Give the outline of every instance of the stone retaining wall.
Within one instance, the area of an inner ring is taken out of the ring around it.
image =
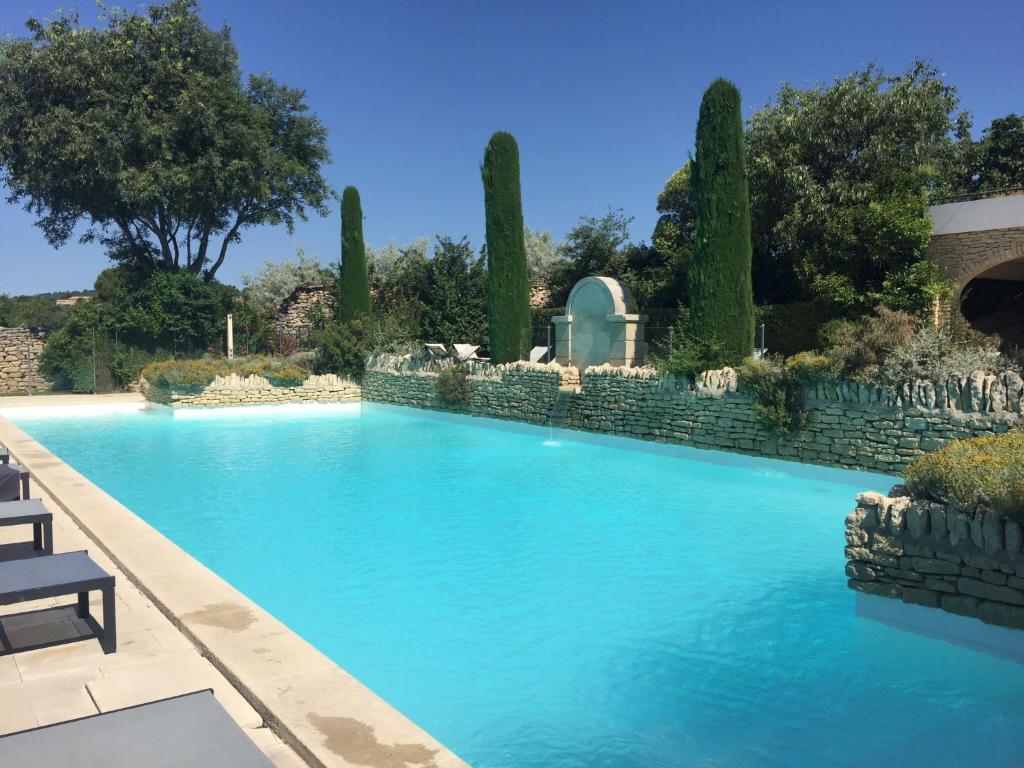
[[[862,493],[857,496],[857,507],[846,521],[846,570],[851,588],[864,593],[883,596],[977,618],[988,623],[1024,629],[1024,524],[991,513],[975,513],[934,502],[915,500],[907,496],[886,496],[876,493]]]
[[[911,460],[954,439],[1004,432],[1021,422],[1023,383],[1018,375],[991,376],[980,372],[939,382],[915,381],[897,389],[844,382],[807,390],[807,426],[796,435],[775,436],[762,425],[755,413],[749,396],[738,387],[736,373],[730,369],[705,372],[697,381],[662,375],[652,368],[621,368],[598,366],[585,369],[576,392],[569,392],[562,423],[565,427],[652,440],[894,474],[900,473]],[[363,396],[369,400],[541,423],[551,418],[558,387],[572,386],[575,369],[520,363],[498,366],[474,364],[471,373],[472,396],[465,406],[445,404],[437,397],[434,384],[439,364],[418,362],[416,358],[384,356],[371,359],[363,385]]]
[[[175,407],[188,408],[239,405],[250,405],[313,402],[329,403],[361,400],[361,387],[351,380],[341,378],[333,374],[311,376],[300,385],[288,387],[274,386],[264,377],[253,375],[244,378],[234,374],[223,377],[218,377],[201,392],[194,394],[168,393],[144,384],[143,392],[148,399]]]
[[[51,389],[51,383],[42,374],[39,369],[39,359],[45,343],[46,330],[22,326],[12,328],[0,327],[0,393],[19,393]]]
[[[451,363],[427,361],[408,356],[378,355],[370,358],[362,383],[364,399],[415,407],[458,412],[485,417],[517,420],[537,424],[545,424],[559,392],[564,372],[569,382],[573,380],[575,369],[565,369],[553,364],[537,364],[524,362],[496,365],[481,363],[467,363],[471,395],[465,403],[453,404],[445,402],[438,396],[436,384],[438,372]]]
[[[565,426],[664,442],[671,442],[801,461],[898,474],[911,460],[954,439],[1004,432],[1021,422],[1021,378],[1014,374],[998,377],[978,373],[952,381],[935,382],[919,381],[898,389],[843,382],[806,391],[806,426],[800,433],[778,437],[764,427],[753,410],[750,396],[737,386],[736,374],[730,369],[706,372],[695,382],[659,374],[651,368],[623,369],[600,365],[584,371],[581,389],[569,407]]]

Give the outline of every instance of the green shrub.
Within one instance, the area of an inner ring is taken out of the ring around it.
[[[826,356],[812,352],[802,352],[784,360],[779,357],[771,357],[759,360],[749,360],[737,369],[739,384],[752,395],[752,408],[759,421],[774,435],[781,436],[798,432],[806,426],[806,388],[813,384],[835,381],[837,372],[836,364]]]
[[[438,397],[444,402],[450,404],[459,404],[467,401],[471,392],[470,383],[468,378],[469,372],[468,367],[464,365],[457,365],[442,369],[439,373],[435,384]]]
[[[217,364],[211,360],[170,359],[149,364],[142,370],[142,376],[152,387],[169,392],[187,394],[191,394],[199,392],[214,380],[220,371]]]
[[[765,343],[772,354],[788,356],[820,347],[819,330],[830,318],[826,307],[816,301],[805,301],[785,304],[763,305],[756,307],[755,321],[759,326],[762,322],[765,327]]]
[[[1001,435],[988,436],[953,442],[938,450],[914,460],[907,469],[905,475],[907,486],[916,497],[958,505],[974,510],[990,510],[1019,519],[1024,519],[1024,430],[1018,429]]]
[[[301,385],[310,375],[310,371],[295,365],[285,364],[277,368],[266,372],[265,376],[272,385],[282,387],[292,387]]]
[[[315,354],[313,362],[314,373],[323,374],[330,373],[360,381],[365,371],[366,360],[371,351],[365,324],[360,319],[351,322],[331,325],[315,336]]]
[[[151,363],[142,369],[141,376],[153,387],[170,393],[183,394],[195,394],[213,382],[216,377],[234,374],[244,377],[255,375],[265,377],[273,386],[297,386],[310,376],[310,370],[292,359],[278,359],[255,356],[234,358],[172,359]]]
[[[78,302],[71,309],[63,326],[48,336],[40,359],[40,371],[53,382],[54,389],[85,393],[94,391],[93,370],[93,347],[95,339],[96,391],[109,391],[111,384],[109,365],[111,350],[106,330],[110,322],[109,307],[98,302]]]
[[[926,326],[910,339],[893,347],[884,358],[879,368],[879,377],[883,382],[896,386],[917,379],[941,380],[951,376],[962,376],[977,370],[994,373],[1017,369],[1016,362],[1000,355],[997,340],[958,339],[953,329],[947,327],[937,328]]]
[[[751,393],[753,413],[767,430],[778,437],[798,432],[806,426],[806,417],[804,385],[788,370],[786,365],[776,360],[765,359],[747,361],[737,369],[738,380],[741,386]]]
[[[678,314],[678,319],[668,339],[663,343],[661,352],[654,355],[654,363],[660,372],[670,374],[687,376],[692,378],[707,370],[717,370],[731,364],[731,356],[723,344],[716,336],[709,332],[701,334],[694,331],[689,321],[689,311],[683,307]]]
[[[109,362],[109,370],[113,385],[119,389],[128,389],[137,382],[144,367],[154,359],[155,355],[131,347],[121,346],[111,354]]]
[[[794,381],[804,385],[809,385],[834,382],[837,378],[839,370],[835,361],[827,356],[813,351],[803,351],[785,359],[785,368],[788,376]]]
[[[903,312],[891,310],[883,306],[877,306],[873,314],[858,322],[846,321],[831,323],[825,328],[826,355],[834,362],[840,375],[858,381],[875,380],[883,360],[894,348],[910,343],[919,330],[919,321],[913,316]]]

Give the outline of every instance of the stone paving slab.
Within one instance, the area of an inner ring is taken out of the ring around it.
[[[0,626],[15,649],[45,643],[49,646],[0,655],[0,735],[212,687],[219,702],[278,768],[297,768],[307,765],[263,723],[263,719],[230,683],[199,651],[70,519],[63,510],[44,495],[44,503],[54,514],[56,552],[86,549],[101,566],[115,576],[118,620],[118,651],[104,655],[95,636],[95,628],[76,616],[74,596],[0,606]],[[7,547],[25,534],[17,528],[0,528],[0,558],[12,554],[37,556],[31,552]],[[102,617],[101,598],[96,591],[89,596],[94,615]]]

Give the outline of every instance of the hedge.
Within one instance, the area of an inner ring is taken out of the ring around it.
[[[1024,430],[1017,429],[1000,435],[986,436],[953,442],[936,451],[914,460],[907,469],[905,475],[907,486],[916,497],[957,505],[973,510],[990,510],[1013,518],[1024,519]]]
[[[815,349],[821,347],[820,328],[833,317],[818,302],[808,301],[784,304],[762,305],[755,308],[755,321],[757,325],[765,324],[765,343],[772,354],[788,356],[801,352]]]

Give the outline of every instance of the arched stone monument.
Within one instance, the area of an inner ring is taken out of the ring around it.
[[[629,367],[642,364],[646,350],[644,339],[644,327],[647,317],[637,313],[636,305],[630,290],[620,281],[606,277],[590,276],[581,280],[573,287],[567,302],[565,315],[554,317],[555,331],[555,357],[558,364],[575,366],[582,370],[588,366],[609,363],[613,365]]]

